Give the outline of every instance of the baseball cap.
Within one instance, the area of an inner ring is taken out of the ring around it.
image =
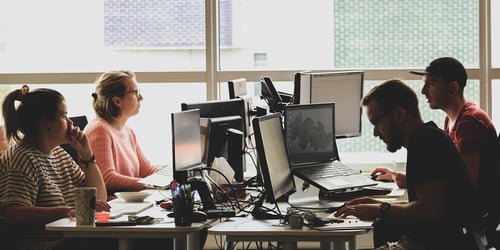
[[[467,73],[463,65],[457,59],[450,57],[443,57],[434,60],[426,67],[425,71],[410,71],[410,73],[418,75],[427,75],[438,76],[442,77],[446,80],[451,81],[457,81],[460,85],[465,86],[467,79]]]

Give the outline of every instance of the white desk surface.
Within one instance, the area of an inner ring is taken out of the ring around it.
[[[335,230],[337,231],[320,231],[304,227],[301,229],[292,229],[288,226],[280,225],[278,220],[256,220],[250,216],[242,218],[240,217],[229,218],[225,221],[208,229],[209,234],[226,236],[229,246],[235,242],[246,241],[279,241],[283,243],[283,249],[297,249],[297,242],[302,241],[312,241],[321,242],[321,249],[345,249],[341,246],[348,242],[349,244],[349,249],[356,249],[356,236],[367,233],[371,229]]]
[[[55,231],[62,232],[64,237],[93,238],[99,237],[102,238],[117,238],[119,241],[119,249],[127,250],[132,248],[132,239],[137,238],[174,238],[174,249],[190,249],[199,250],[199,232],[210,225],[203,223],[194,223],[190,226],[175,227],[174,219],[166,216],[171,212],[160,208],[159,206],[154,206],[139,214],[140,217],[146,215],[164,219],[161,223],[149,225],[121,226],[109,226],[105,227],[87,226],[76,226],[76,222],[67,218],[63,218],[50,223],[46,224],[45,229],[49,231]],[[123,216],[114,220],[127,220],[128,216]]]

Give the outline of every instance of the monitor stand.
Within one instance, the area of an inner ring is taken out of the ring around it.
[[[288,196],[288,202],[291,206],[301,208],[319,209],[324,208],[324,209],[333,208],[337,208],[343,206],[345,202],[325,201],[319,199],[320,190],[312,185],[310,185],[306,182],[298,177],[294,176],[296,187],[296,192]]]

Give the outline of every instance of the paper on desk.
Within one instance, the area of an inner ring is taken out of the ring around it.
[[[326,218],[330,219],[334,219],[332,218],[343,220],[343,222],[339,223],[330,223],[323,226],[317,227],[311,227],[314,229],[322,231],[346,230],[353,230],[368,229],[366,230],[373,228],[373,221],[365,221],[359,220],[359,219],[352,216],[349,216],[345,218],[335,217],[333,213],[326,217]]]
[[[214,160],[211,168],[219,171],[224,174],[225,178],[226,176],[229,181],[232,181],[234,177],[235,173],[231,166],[230,165],[224,157],[216,157]],[[209,175],[217,184],[221,186],[224,184],[228,184],[226,179],[219,173],[216,171],[210,171]]]

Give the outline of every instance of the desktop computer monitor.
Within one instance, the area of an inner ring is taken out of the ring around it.
[[[228,81],[229,98],[232,99],[234,99],[238,97],[246,96],[247,94],[247,83],[246,78],[239,78],[237,79],[236,79]]]
[[[178,183],[186,183],[189,178],[194,176],[194,170],[200,170],[206,165],[202,163],[202,155],[201,151],[202,149],[200,127],[200,112],[197,108],[193,110],[173,113],[171,115],[172,131],[172,150],[174,178]]]
[[[242,163],[241,159],[243,143],[243,133],[235,128],[241,123],[241,117],[237,116],[225,116],[227,117],[205,118],[200,119],[203,153],[202,161],[209,167],[211,167],[215,158],[218,157],[222,157],[226,159],[235,172],[235,180],[239,182],[243,182],[243,166],[239,165]]]
[[[232,130],[231,137],[233,141],[237,141],[237,139],[232,137],[243,136],[241,140],[242,142],[248,132],[245,125],[247,116],[245,107],[245,103],[243,99],[237,98],[238,99],[222,100],[217,100],[195,103],[182,103],[180,109],[184,111],[194,109],[200,109],[200,117],[205,118],[216,118],[232,116],[239,116],[239,123],[234,122],[232,125]],[[228,151],[229,156],[228,157],[232,159],[232,166],[236,173],[244,173],[246,168],[245,146],[243,142],[240,146],[231,147],[231,152]],[[200,121],[197,125],[201,126]],[[240,133],[236,131],[242,131]]]
[[[344,138],[361,136],[361,120],[362,110],[360,103],[363,93],[363,80],[364,72],[360,71],[340,71],[336,72],[297,72],[294,78],[294,96],[293,100],[294,104],[304,104],[328,102],[334,102],[336,115],[335,120],[335,132],[336,138]]]
[[[279,199],[288,195],[296,191],[294,179],[290,169],[281,121],[281,117],[279,113],[272,113],[267,115],[258,117],[253,120],[257,153],[257,155],[260,165],[260,170],[264,183],[264,193],[256,204],[252,213],[254,217],[265,219],[270,218],[279,217],[279,214],[270,214],[262,209],[262,205],[266,198],[269,202],[274,203]]]
[[[244,130],[246,138],[249,138],[253,134],[253,130],[251,124],[253,117],[258,114],[253,105],[253,96],[248,94],[247,87],[247,83],[246,78],[240,78],[228,81],[229,99],[243,99],[245,107],[245,112],[246,116],[243,120],[244,124]]]
[[[221,117],[230,116],[241,116],[241,123],[236,129],[240,130],[246,135],[248,133],[245,126],[247,117],[247,110],[245,107],[245,100],[238,98],[234,99],[224,100],[215,100],[196,103],[181,103],[181,109],[182,111],[194,109],[200,109],[200,117],[209,118]]]

